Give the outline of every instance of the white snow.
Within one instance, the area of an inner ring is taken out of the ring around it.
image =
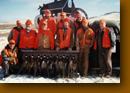
[[[10,29],[0,29],[0,35],[5,34],[3,33],[8,33],[12,30]]]
[[[8,43],[7,38],[7,36],[3,36],[1,37],[0,35],[0,55],[1,53],[1,52]]]
[[[65,79],[61,78],[56,79],[54,78],[46,78],[39,76],[38,76],[35,78],[32,77],[34,76],[30,76],[29,79],[27,75],[16,75],[18,76],[14,75],[10,75],[9,77],[5,78],[5,80],[2,80],[3,75],[3,71],[4,72],[2,68],[0,66],[0,83],[120,83],[120,77],[116,77],[104,78],[106,77],[102,78],[98,77],[97,75],[97,77],[93,76],[89,76],[85,78],[83,78],[79,76],[79,77],[75,79],[76,78],[72,79],[64,78]]]

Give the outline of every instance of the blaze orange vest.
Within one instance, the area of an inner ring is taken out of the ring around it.
[[[77,31],[76,35],[80,34],[79,35],[79,40],[80,48],[84,48],[85,45],[87,48],[87,44],[91,43],[91,35],[95,35],[94,31],[92,29],[88,28],[85,32],[85,34],[82,28],[81,28]],[[82,32],[82,33],[81,34],[81,32]]]
[[[18,60],[15,58],[17,58],[17,54],[15,50],[13,55],[12,51],[11,51],[7,49],[2,50],[5,52],[7,56],[15,59],[16,63],[18,63]],[[9,62],[12,64],[13,64],[13,62]]]
[[[110,48],[111,44],[108,32],[109,32],[109,28],[106,27],[103,35],[102,46],[104,48]],[[95,51],[97,48],[97,35],[95,41],[94,46]]]
[[[20,35],[19,48],[25,48],[27,46],[29,48],[34,48],[35,44],[36,37],[35,34],[35,30],[31,30],[28,34],[27,36],[27,34],[24,28],[22,31],[21,29]]]
[[[63,41],[63,37],[64,31],[61,29],[59,29],[60,41],[60,45],[59,43],[60,49],[67,47],[69,47],[70,43],[71,33],[72,29],[70,28],[68,28],[66,32],[66,36],[64,40]]]
[[[56,33],[56,22],[54,18],[50,17],[49,18],[47,21],[47,28],[51,29],[49,30],[52,31],[53,35],[57,34]],[[43,18],[43,20],[42,18],[39,24],[39,30],[42,30],[42,22],[47,20],[45,19],[47,18]]]
[[[76,28],[77,31],[79,26],[76,22],[75,22],[74,23],[74,24]]]
[[[0,65],[1,67],[2,58],[1,54],[0,57]]]
[[[52,32],[48,29],[45,31],[41,31],[37,34],[36,38],[35,49],[38,47],[38,44],[40,40],[39,39],[39,35],[42,35],[40,34],[44,35],[44,34],[48,36],[49,38],[49,40],[51,44],[51,49],[54,49],[54,45],[55,41],[54,43],[54,37]]]
[[[62,23],[60,19],[59,24],[59,28],[62,29],[63,29],[63,21]],[[69,28],[70,26],[70,20],[69,22]],[[67,17],[67,19],[68,19],[68,18]]]
[[[60,29],[63,28],[63,21],[62,23],[60,19],[59,23],[59,27]]]
[[[13,35],[14,35],[12,39],[16,42],[17,40],[17,36],[18,38],[19,31],[18,31],[15,29],[13,29]]]

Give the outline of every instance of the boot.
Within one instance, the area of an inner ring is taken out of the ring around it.
[[[2,68],[4,69],[4,77],[10,76],[9,75],[9,65],[8,61],[4,61],[6,62],[3,62]]]

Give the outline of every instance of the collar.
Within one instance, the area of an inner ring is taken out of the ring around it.
[[[29,31],[28,31],[25,29],[26,32],[31,32],[32,30],[32,29]]]
[[[89,27],[83,28],[82,26],[83,31],[85,32],[88,28]]]

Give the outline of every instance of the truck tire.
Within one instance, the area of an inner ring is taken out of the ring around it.
[[[37,15],[34,20],[34,24],[37,29],[38,29],[40,20],[43,18],[42,15]]]

